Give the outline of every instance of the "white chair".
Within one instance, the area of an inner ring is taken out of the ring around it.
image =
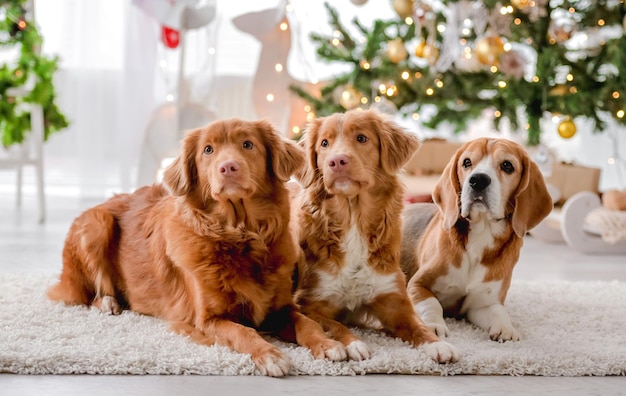
[[[24,167],[30,165],[35,166],[35,174],[37,186],[37,200],[39,208],[39,223],[43,223],[46,218],[46,211],[44,181],[43,176],[43,157],[44,129],[43,108],[39,105],[29,104],[30,118],[30,123],[31,129],[29,134],[19,146],[17,155],[0,159],[0,168],[15,168],[17,171],[17,196],[16,203],[19,208],[22,204],[22,192]],[[16,98],[28,95],[29,91],[27,87],[20,87],[7,90],[7,95]],[[33,0],[29,0],[23,4],[27,15],[30,15],[30,19],[35,20],[35,9]]]
[[[12,153],[5,158],[0,159],[0,168],[16,168],[17,174],[17,186],[16,184],[17,196],[16,203],[19,208],[22,202],[23,170],[24,166],[31,165],[35,168],[39,213],[38,222],[43,223],[46,217],[45,208],[45,195],[43,165],[44,123],[43,110],[41,106],[36,104],[29,104],[31,126],[31,130],[18,148],[17,153]],[[7,96],[18,98],[28,95],[30,84],[26,84],[26,86],[7,90]],[[30,20],[35,20],[34,9],[34,0],[28,0],[23,5]],[[13,48],[13,57],[17,54]],[[0,61],[6,61],[6,59],[1,59]],[[1,96],[0,100],[5,100]]]
[[[35,170],[39,214],[38,219],[39,223],[43,223],[46,217],[45,208],[45,193],[43,163],[44,125],[43,110],[40,105],[30,104],[30,111],[31,130],[24,142],[19,145],[16,155],[7,156],[6,158],[0,159],[0,168],[15,168],[17,172],[17,180],[16,189],[17,194],[16,203],[19,208],[22,203],[23,171],[25,166],[34,166]],[[21,88],[16,88],[6,92],[13,97],[19,97],[28,94],[28,90]]]

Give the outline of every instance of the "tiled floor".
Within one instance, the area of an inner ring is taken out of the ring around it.
[[[187,396],[199,394],[253,394],[257,396],[283,394],[317,395],[352,394],[384,394],[461,395],[476,394],[503,395],[526,394],[611,395],[626,394],[626,377],[592,378],[588,377],[568,378],[476,376],[441,377],[427,376],[374,375],[354,377],[293,377],[281,379],[258,377],[210,377],[56,376],[28,376],[0,375],[0,395],[71,395],[75,394],[106,395],[164,395],[181,394]],[[58,273],[61,268],[60,256],[65,234],[72,219],[84,209],[95,203],[62,197],[47,197],[48,214],[46,224],[38,225],[35,197],[26,196],[21,209],[16,208],[14,194],[0,193],[0,272],[39,273]],[[584,280],[614,280],[626,281],[626,256],[591,256],[581,255],[564,245],[549,245],[528,236],[514,275],[514,279],[537,280],[541,279]]]

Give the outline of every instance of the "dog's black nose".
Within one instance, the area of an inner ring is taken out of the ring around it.
[[[470,177],[469,184],[472,188],[474,190],[479,192],[484,190],[487,186],[489,186],[491,182],[491,178],[486,174],[482,173],[478,173],[478,174],[473,175]]]

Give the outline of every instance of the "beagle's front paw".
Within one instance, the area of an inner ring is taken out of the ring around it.
[[[439,338],[447,337],[450,333],[443,317],[443,310],[438,300],[433,297],[431,297],[414,304],[414,309],[426,326],[428,326]]]
[[[521,338],[520,333],[512,326],[503,325],[499,323],[494,323],[489,329],[489,335],[492,340],[500,342],[511,341],[519,341]]]

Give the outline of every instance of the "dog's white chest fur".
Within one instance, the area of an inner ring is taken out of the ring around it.
[[[395,274],[384,275],[377,272],[368,265],[368,259],[369,253],[367,243],[356,227],[352,226],[349,231],[344,237],[343,244],[346,253],[343,268],[337,273],[331,273],[324,271],[319,272],[320,280],[318,290],[319,297],[329,300],[338,305],[353,311],[361,305],[370,302],[378,295],[398,291]]]
[[[468,309],[485,307],[499,302],[499,294],[502,282],[498,280],[486,282],[485,277],[488,269],[481,263],[484,250],[494,246],[494,234],[501,232],[504,226],[500,224],[485,221],[472,224],[472,228],[468,237],[467,248],[460,267],[449,264],[448,274],[437,279],[432,289],[444,308],[455,306],[460,299],[465,298],[459,312],[464,315]]]

